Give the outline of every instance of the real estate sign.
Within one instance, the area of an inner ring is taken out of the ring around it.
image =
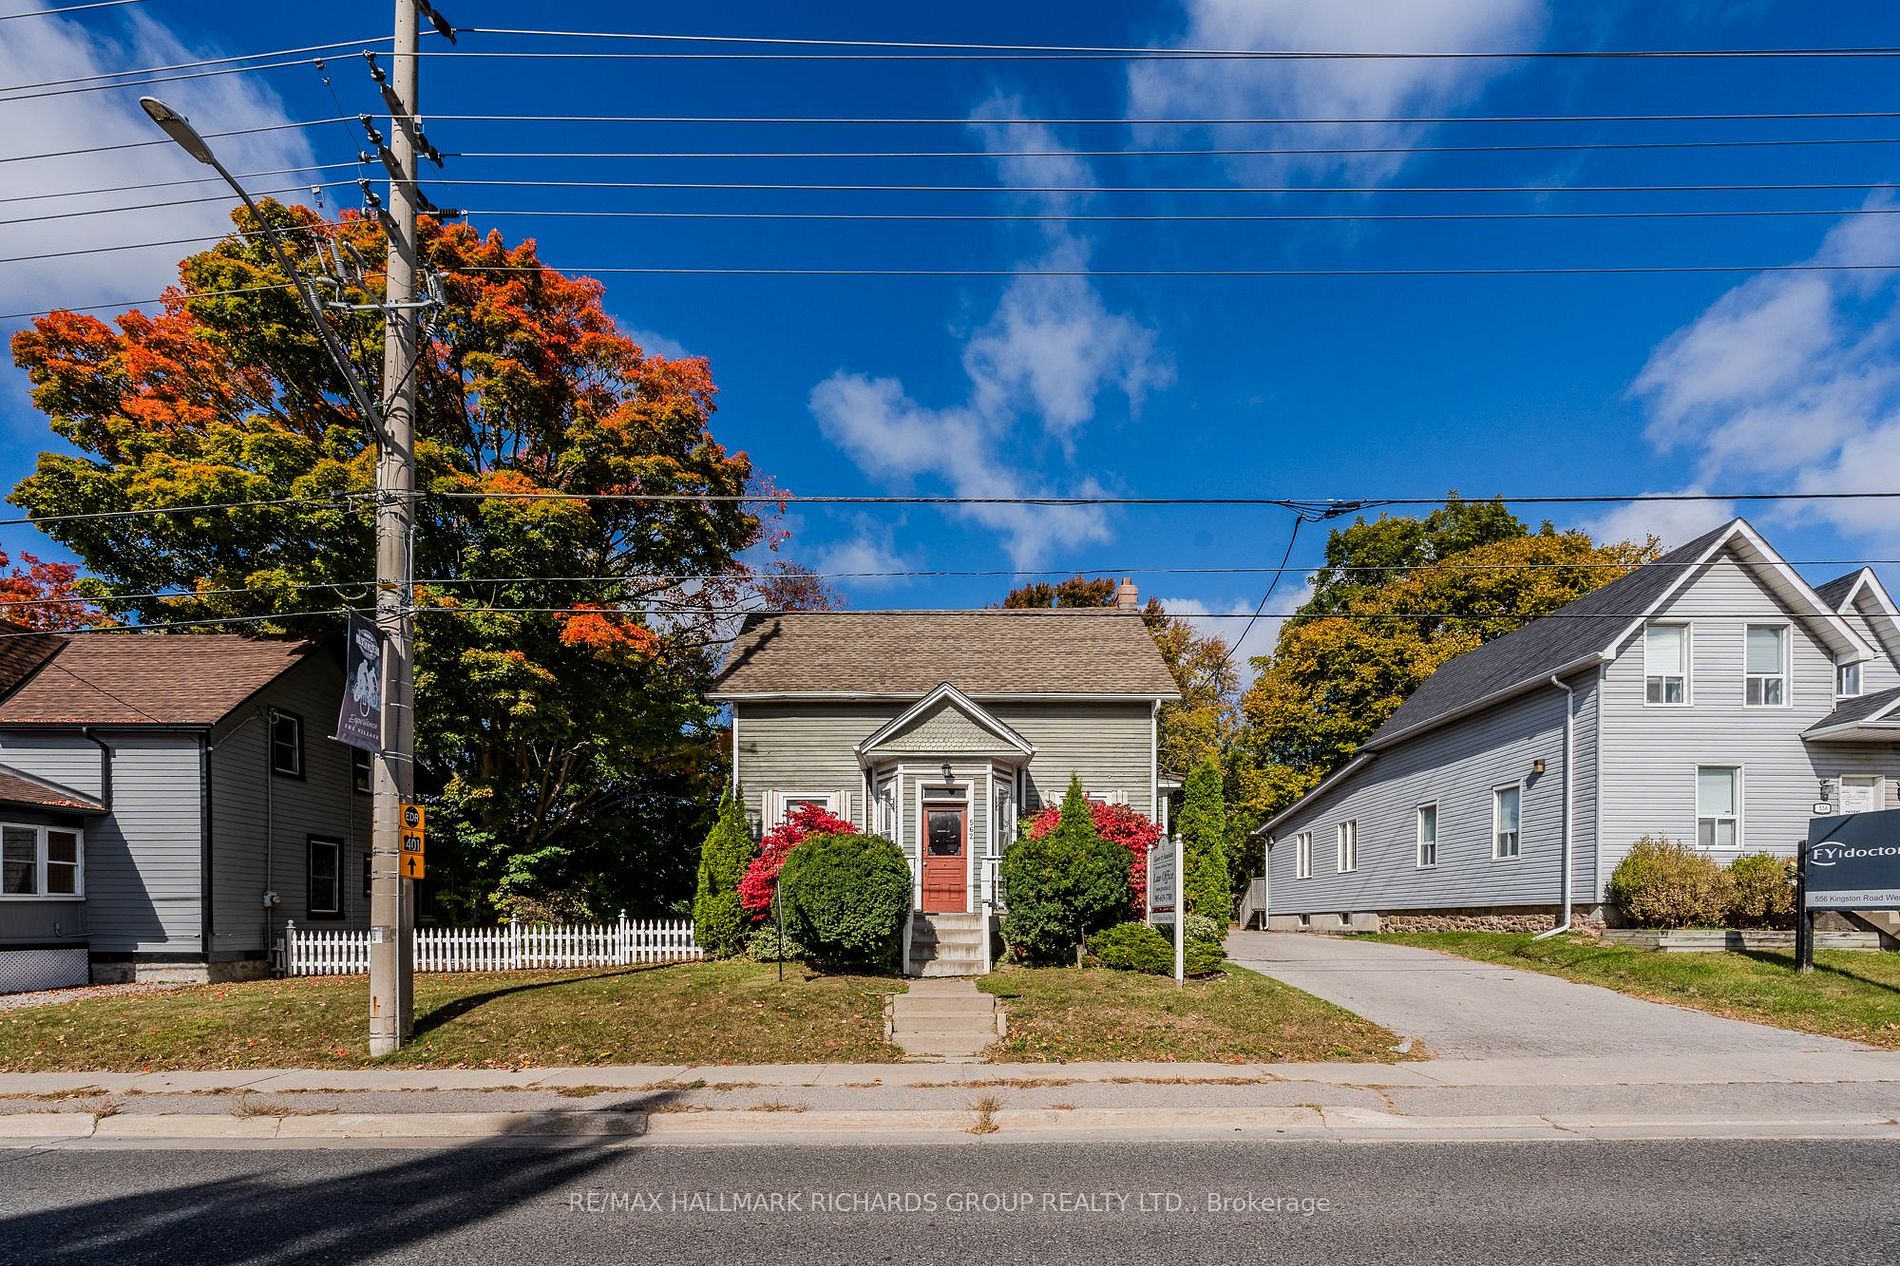
[[[1885,910],[1900,909],[1900,810],[1882,810],[1813,818],[1810,823],[1805,876],[1805,904],[1808,909],[1844,909]]]
[[[1177,851],[1172,840],[1162,838],[1148,850],[1147,891],[1148,911],[1151,923],[1156,915],[1173,914],[1179,903],[1179,872],[1176,865]]]

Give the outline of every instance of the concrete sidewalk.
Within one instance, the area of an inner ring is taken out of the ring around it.
[[[1851,1051],[1650,1058],[1615,1057],[1454,1060],[1385,1065],[1048,1064],[967,1066],[863,1065],[567,1068],[519,1070],[300,1070],[126,1074],[12,1074],[0,1076],[0,1147],[419,1146],[581,1144],[962,1141],[995,1136],[1369,1138],[1900,1137],[1900,1053]]]
[[[1648,1057],[1849,1052],[1860,1048],[1842,1040],[1741,1021],[1647,1000],[1533,971],[1470,960],[1414,947],[1320,934],[1238,932],[1226,944],[1233,962],[1353,1011],[1447,1058],[1550,1057],[1578,1054]]]

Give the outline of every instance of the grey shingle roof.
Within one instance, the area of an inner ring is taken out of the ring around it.
[[[1827,716],[1810,728],[1810,733],[1875,717],[1900,702],[1900,686],[1844,700]]]
[[[1140,616],[1108,609],[989,609],[965,611],[774,612],[750,617],[733,646],[714,693],[719,696],[767,693],[854,693],[923,695],[946,682],[971,695],[1087,694],[1176,696],[1176,685]]]
[[[1604,650],[1635,617],[1664,595],[1682,575],[1682,568],[1673,566],[1641,567],[1559,609],[1555,616],[1534,620],[1517,630],[1445,663],[1423,682],[1366,744],[1371,749],[1385,746],[1410,733],[1518,685],[1538,681],[1592,653]],[[1730,522],[1660,556],[1658,563],[1683,563],[1697,559],[1732,528]]]
[[[1815,587],[1815,591],[1831,611],[1838,611],[1852,588],[1862,575],[1861,568]]]

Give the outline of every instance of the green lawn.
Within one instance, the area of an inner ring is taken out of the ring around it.
[[[481,1067],[658,1063],[762,1063],[896,1060],[901,1052],[884,1042],[882,1013],[886,995],[904,988],[901,981],[882,977],[812,976],[790,968],[782,985],[772,967],[738,961],[641,968],[480,974],[425,974],[417,977],[417,1040],[383,1063],[429,1067]],[[0,1011],[0,1071],[84,1070],[89,1071],[366,1066],[367,980],[361,977],[318,977],[203,986]]]
[[[1732,1017],[1900,1050],[1900,954],[1818,950],[1815,971],[1804,976],[1795,972],[1791,952],[1670,953],[1606,944],[1576,935],[1534,943],[1529,934],[1446,932],[1382,934],[1369,938],[1437,950],[1464,957],[1534,970],[1582,982],[1605,986],[1634,996],[1691,1007]]]
[[[1253,972],[1230,966],[1222,976],[1186,982],[1180,989],[1167,977],[1095,968],[1016,968],[981,977],[978,986],[1004,1000],[1009,1035],[993,1049],[992,1058],[1004,1062],[1124,1060],[1238,1062],[1391,1061],[1401,1058],[1392,1049],[1400,1040],[1392,1033],[1349,1012]]]

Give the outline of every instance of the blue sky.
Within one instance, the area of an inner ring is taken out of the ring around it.
[[[1755,275],[1194,280],[608,277],[608,307],[656,349],[708,355],[723,394],[715,431],[785,487],[801,493],[1105,493],[1139,495],[1400,496],[1900,487],[1900,359],[1890,274],[1763,273]],[[1187,224],[621,220],[545,215],[556,209],[1342,213],[1876,206],[1888,195],[1858,191],[1453,195],[1390,193],[1390,186],[1880,182],[1895,177],[1895,145],[1398,155],[1082,157],[1080,149],[1359,147],[1900,136],[1900,120],[1197,127],[1128,124],[1129,117],[1604,114],[1893,110],[1890,61],[1536,61],[1295,63],[582,61],[442,57],[424,66],[427,113],[1103,118],[1111,124],[898,126],[527,124],[439,118],[429,132],[444,151],[975,150],[975,157],[925,159],[451,159],[443,178],[1040,185],[1356,185],[1371,194],[859,193],[428,186],[438,202],[476,209],[475,224],[536,237],[555,266],[1302,268],[1900,262],[1900,217]],[[489,0],[444,0],[457,24],[692,33],[1073,44],[1396,49],[1838,46],[1900,44],[1889,8],[1849,3],[1567,4],[1525,0],[1185,0],[1157,4],[725,5],[649,18],[606,3],[533,10]],[[1119,569],[1186,610],[1252,609],[1260,578],[1158,570],[1272,566],[1286,544],[1287,515],[1259,510],[960,511],[797,507],[790,551],[821,570]],[[238,6],[155,1],[124,9],[6,23],[0,75],[9,84],[382,33],[388,5]],[[180,250],[174,247],[0,267],[6,311],[155,295]],[[1841,571],[1817,560],[1899,557],[1900,507],[1864,503],[1747,511],[1815,581]],[[316,70],[307,66],[163,86],[204,131],[340,113]],[[0,156],[147,136],[134,91],[109,91],[0,104],[12,124]],[[7,255],[216,232],[215,204],[0,227]],[[6,167],[20,195],[196,175],[182,157],[152,149]],[[355,130],[338,124],[219,143],[242,171],[354,159]],[[1001,595],[1006,578],[837,581],[853,606],[972,606]],[[1606,532],[1682,539],[1726,508],[1635,506],[1527,511]],[[12,371],[0,389],[0,481],[17,480],[47,436]],[[377,108],[359,60],[344,53],[327,70],[346,114]],[[641,46],[469,36],[460,50],[634,50]],[[0,216],[128,201],[123,195],[10,204]],[[36,547],[31,533],[0,529],[0,548]],[[1293,559],[1316,561],[1324,532],[1311,532]]]

